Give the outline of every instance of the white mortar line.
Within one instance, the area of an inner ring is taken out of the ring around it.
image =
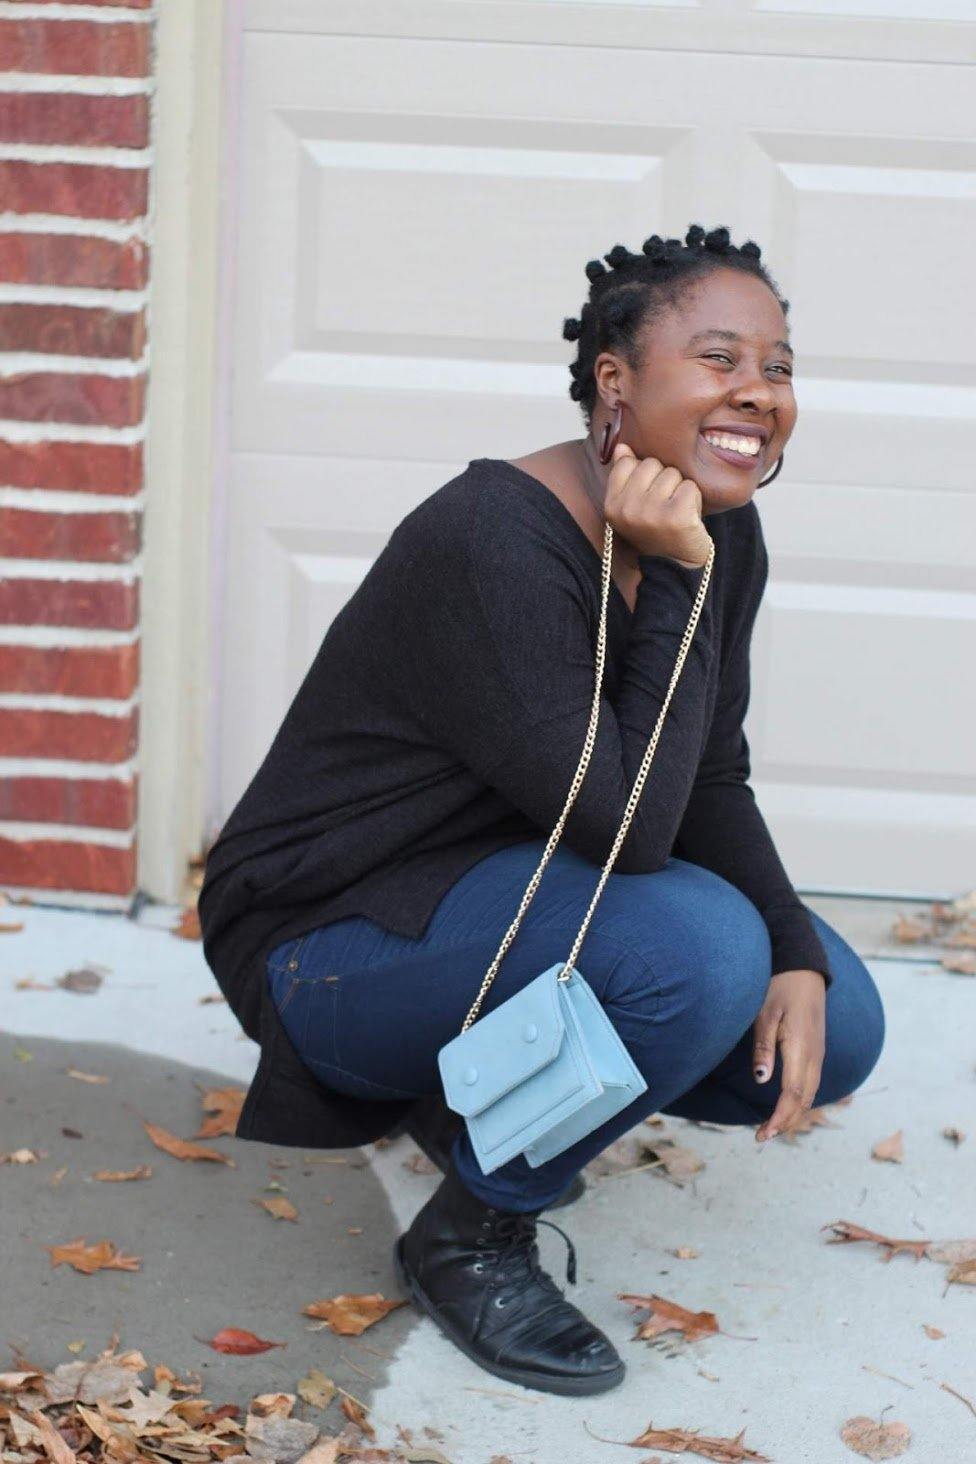
[[[141,697],[138,691],[125,698],[115,698],[71,696],[58,692],[0,692],[0,710],[26,710],[50,712],[85,713],[121,719],[127,717],[140,705]]]
[[[141,637],[141,629],[123,630],[53,626],[27,626],[5,625],[0,627],[0,644],[35,648],[76,649],[91,649],[110,648],[137,643]]]
[[[130,782],[138,769],[138,760],[133,759],[111,764],[92,761],[88,762],[54,758],[33,758],[0,757],[0,779],[20,777],[39,777],[59,779]]]
[[[154,6],[144,11],[122,6],[103,6],[63,3],[33,4],[26,0],[4,0],[0,5],[0,19],[78,19],[104,23],[138,21],[145,23],[154,18]]]
[[[33,488],[0,487],[0,507],[8,507],[55,514],[141,511],[145,506],[145,490],[129,496],[102,494],[92,492]]]
[[[34,143],[3,141],[0,145],[0,160],[32,162],[42,165],[58,164],[73,165],[79,164],[111,167],[127,170],[147,170],[152,164],[153,150],[151,145],[143,148],[112,145],[49,143]]]
[[[153,77],[129,77],[17,72],[0,72],[0,92],[46,93],[121,96],[139,94],[149,95],[155,91],[155,81]]]
[[[60,285],[21,284],[0,282],[0,303],[21,303],[67,305],[101,308],[110,308],[121,313],[137,313],[149,300],[149,291],[145,289],[139,291]]]
[[[58,234],[85,237],[97,237],[116,242],[127,242],[134,238],[148,243],[147,216],[143,216],[131,221],[121,221],[54,214],[1,212],[0,217],[0,232]]]
[[[42,840],[55,840],[59,842],[94,843],[117,848],[130,848],[135,836],[135,828],[120,830],[89,826],[70,825],[55,823],[32,823],[3,820],[0,824],[4,838],[13,842],[24,842]]]
[[[142,575],[143,557],[141,553],[132,559],[121,563],[99,563],[88,561],[45,560],[37,559],[0,559],[0,578],[5,577],[12,579],[45,579],[61,582],[67,581],[114,582],[133,583]]]
[[[51,441],[61,441],[79,443],[97,443],[111,445],[132,445],[145,442],[145,421],[132,427],[118,428],[66,423],[36,423],[0,418],[0,438],[12,443],[29,444]]]
[[[141,359],[68,356],[36,352],[0,352],[0,378],[27,373],[55,372],[64,374],[95,375],[109,376],[117,378],[135,378],[146,373],[149,368],[149,353],[147,348]]]

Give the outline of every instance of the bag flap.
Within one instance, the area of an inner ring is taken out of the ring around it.
[[[556,1057],[566,1031],[556,977],[565,963],[557,963],[486,1015],[478,1017],[468,1029],[443,1046],[437,1057],[448,1107],[467,1118],[480,1112],[549,1063]]]

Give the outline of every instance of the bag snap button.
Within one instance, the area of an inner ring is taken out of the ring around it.
[[[526,1042],[534,1042],[538,1036],[538,1027],[533,1023],[527,1023],[523,1029],[523,1037]]]
[[[478,1070],[474,1067],[469,1067],[462,1073],[462,1081],[468,1085],[472,1085],[478,1080]]]

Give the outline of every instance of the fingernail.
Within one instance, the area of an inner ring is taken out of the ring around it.
[[[754,1070],[754,1075],[757,1081],[764,1081],[767,1075],[767,1071],[765,1066],[757,1066]]]

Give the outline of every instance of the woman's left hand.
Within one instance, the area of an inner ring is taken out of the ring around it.
[[[754,1023],[753,1073],[758,1083],[768,1081],[773,1071],[776,1044],[782,1049],[782,1075],[781,1092],[774,1112],[756,1131],[757,1141],[764,1141],[778,1133],[791,1130],[809,1111],[819,1086],[825,1047],[825,1014],[826,984],[820,971],[800,969],[780,972],[772,977],[763,1006]]]

